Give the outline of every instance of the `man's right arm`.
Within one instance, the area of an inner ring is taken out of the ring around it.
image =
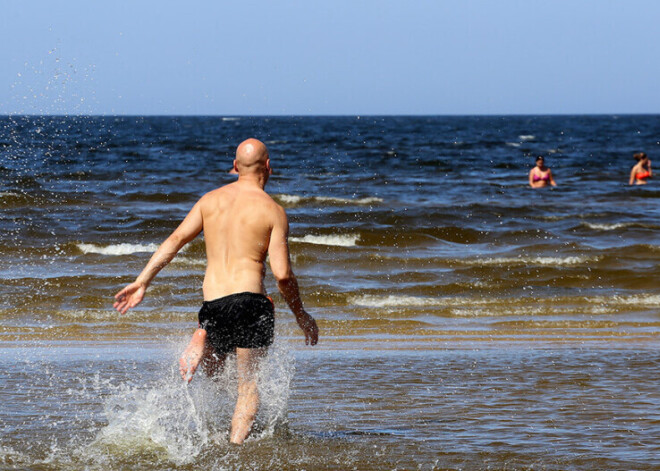
[[[315,345],[318,341],[318,328],[314,319],[304,309],[300,296],[298,283],[291,266],[288,244],[288,223],[286,215],[283,209],[278,206],[275,218],[268,250],[271,269],[277,282],[278,288],[294,315],[299,326],[305,334],[305,343]]]
[[[183,221],[179,226],[161,245],[151,258],[143,270],[134,282],[128,285],[114,296],[116,300],[113,305],[120,313],[125,314],[129,309],[134,307],[141,302],[148,286],[159,271],[168,264],[183,246],[199,234],[203,228],[203,220],[201,210],[201,200],[196,203]]]

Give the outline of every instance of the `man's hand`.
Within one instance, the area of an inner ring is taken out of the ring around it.
[[[142,301],[147,287],[142,283],[136,281],[128,285],[114,296],[116,300],[113,307],[122,314],[125,314],[129,309],[134,307]]]
[[[305,335],[305,345],[316,345],[318,341],[318,336],[319,332],[318,327],[315,320],[305,311],[303,311],[303,314],[296,319],[299,326],[303,331]]]

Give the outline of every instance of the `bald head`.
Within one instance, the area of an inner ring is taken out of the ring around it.
[[[269,163],[269,155],[266,147],[261,141],[251,138],[241,142],[236,151],[235,167],[239,175],[268,172],[270,170]]]

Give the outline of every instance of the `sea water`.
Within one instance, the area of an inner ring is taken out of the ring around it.
[[[634,152],[645,151],[656,160],[660,116],[393,117],[11,117],[0,120],[0,469],[657,469],[660,465],[660,397],[657,386],[660,317],[659,266],[660,191],[652,178],[647,186],[627,185]],[[236,393],[233,363],[214,381],[199,373],[188,386],[179,378],[177,360],[195,328],[205,262],[203,237],[191,242],[156,279],[140,306],[123,317],[111,309],[112,295],[138,274],[152,253],[204,193],[236,179],[229,172],[237,143],[254,136],[268,144],[274,172],[266,188],[289,214],[291,252],[306,308],[318,319],[322,339],[317,347],[308,347],[268,273],[266,285],[276,304],[276,341],[262,371],[262,406],[253,435],[242,448],[229,446],[227,436]],[[559,186],[530,190],[526,179],[537,155],[544,155]]]

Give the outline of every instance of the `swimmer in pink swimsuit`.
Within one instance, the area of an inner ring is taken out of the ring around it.
[[[544,165],[544,158],[540,155],[536,160],[536,166],[530,170],[529,177],[529,185],[533,188],[539,188],[547,186],[549,184],[552,186],[556,186],[552,173],[550,169]]]

